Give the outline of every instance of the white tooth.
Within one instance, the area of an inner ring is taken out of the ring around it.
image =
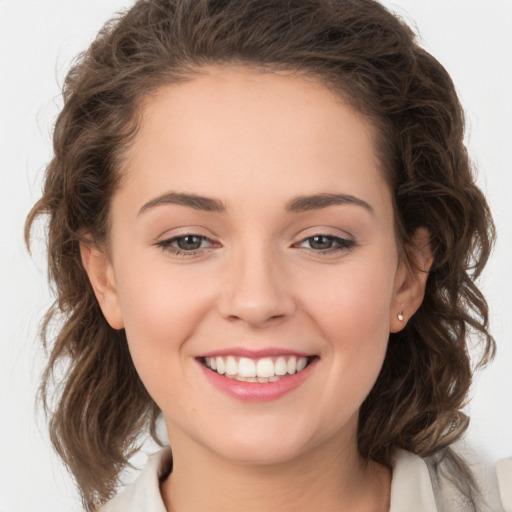
[[[306,367],[307,363],[307,358],[305,357],[300,357],[297,362],[297,372],[299,372],[303,370]]]
[[[261,378],[266,378],[270,377],[274,375],[274,364],[271,358],[263,358],[258,361],[256,367],[257,372],[257,376]]]
[[[247,382],[252,382],[254,383],[258,381],[259,380],[255,377],[248,377],[247,380]]]
[[[278,357],[275,363],[275,375],[281,376],[286,375],[287,371],[287,366],[286,359],[283,357]]]
[[[238,381],[247,382],[247,378],[239,375],[237,375],[233,378]]]
[[[226,373],[224,361],[222,357],[216,357],[216,361],[217,373],[218,373],[222,375]]]
[[[226,366],[225,364],[226,372],[229,375],[234,375],[238,374],[238,365],[234,357],[232,356],[228,356],[226,360]]]
[[[253,360],[243,357],[239,359],[238,368],[238,375],[245,377],[256,377],[256,365]]]
[[[217,368],[216,359],[215,357],[210,357],[212,358],[208,358],[209,363],[209,367],[214,370],[218,369]]]
[[[271,377],[267,380],[270,382],[275,382],[279,380],[281,380],[279,376],[276,375],[276,376]]]
[[[269,382],[269,378],[261,377],[257,377],[257,382],[260,383],[267,383]]]
[[[292,374],[296,373],[297,369],[297,361],[295,356],[293,356],[289,358],[287,364],[287,372],[288,374]]]

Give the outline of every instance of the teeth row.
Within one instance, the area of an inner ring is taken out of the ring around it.
[[[222,357],[218,356],[216,357],[208,357],[204,359],[204,364],[209,368],[215,371],[219,374],[238,380],[250,382],[273,382],[288,374],[292,375],[301,371],[306,367],[308,361],[307,357],[300,357],[292,356],[286,358],[282,356],[275,358],[268,357],[255,360],[243,357],[238,359],[233,356]]]

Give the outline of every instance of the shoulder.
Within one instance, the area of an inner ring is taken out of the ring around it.
[[[497,463],[496,468],[499,485],[501,499],[504,507],[505,512],[512,512],[512,458],[508,459],[502,460]]]
[[[501,503],[497,477],[494,468],[476,457],[467,450],[461,450],[459,446],[456,451],[450,448],[441,450],[424,459],[409,452],[398,450],[394,456],[391,504],[391,512],[403,512],[410,510],[425,512],[509,512],[510,508],[504,508]],[[509,487],[512,483],[512,474],[501,478],[500,485],[508,486],[504,482],[506,478]]]
[[[100,508],[98,512],[166,512],[165,506],[161,497],[160,488],[161,478],[168,473],[171,462],[171,453],[170,448],[164,448],[149,457],[147,462],[136,481],[107,503]]]

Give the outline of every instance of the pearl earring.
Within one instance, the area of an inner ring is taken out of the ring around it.
[[[404,316],[403,311],[400,311],[397,316],[398,320],[402,322],[404,321]]]

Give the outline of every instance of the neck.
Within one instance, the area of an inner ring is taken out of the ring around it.
[[[303,454],[291,461],[253,465],[225,459],[205,450],[201,447],[187,446],[182,443],[176,443],[179,449],[173,448],[173,472],[162,484],[162,494],[167,512],[212,512],[221,510],[225,512],[276,510],[283,512],[338,512],[346,510],[353,512],[385,512],[389,509],[390,475],[389,470],[373,462],[367,462],[360,457],[355,443],[336,445],[332,442]]]

